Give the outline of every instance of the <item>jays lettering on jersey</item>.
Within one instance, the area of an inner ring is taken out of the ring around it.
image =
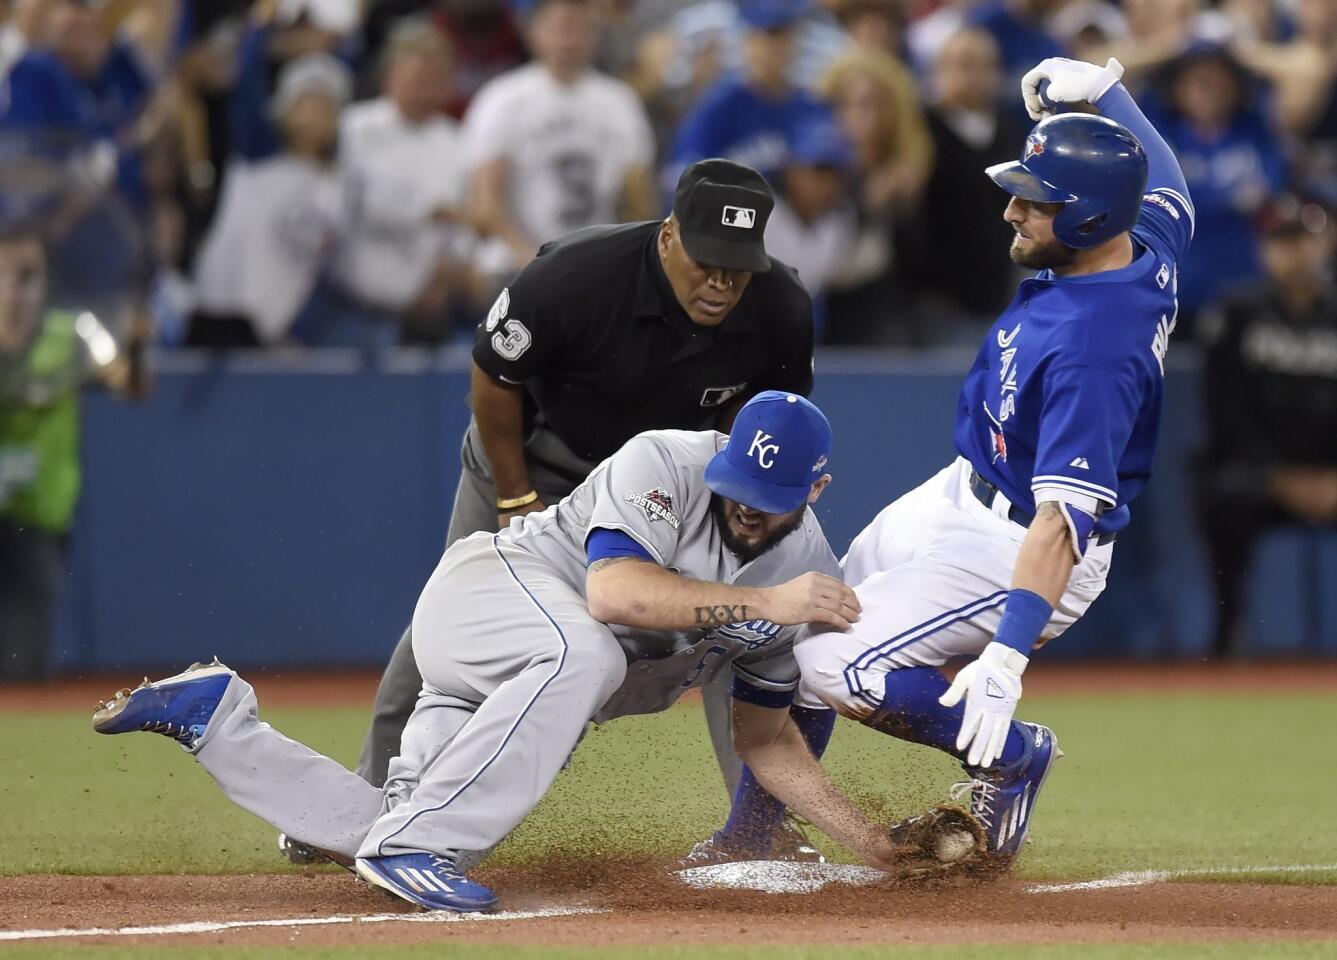
[[[1157,440],[1163,391],[1164,359],[1176,318],[1177,264],[1192,236],[1192,205],[1182,194],[1161,187],[1145,195],[1137,225],[1133,228],[1134,260],[1123,269],[1065,278],[1046,270],[1020,284],[1017,295],[991,329],[962,388],[954,436],[958,451],[1015,505],[1033,516],[1037,499],[1066,502],[1098,516],[1097,531],[1114,532],[1128,523],[1127,506],[1148,481]]]

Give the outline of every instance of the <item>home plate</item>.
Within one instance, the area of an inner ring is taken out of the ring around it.
[[[759,860],[724,863],[677,870],[677,876],[689,886],[705,889],[727,889],[750,890],[771,893],[809,893],[817,891],[832,883],[860,886],[880,882],[888,877],[886,873],[867,866],[850,864],[810,863]]]

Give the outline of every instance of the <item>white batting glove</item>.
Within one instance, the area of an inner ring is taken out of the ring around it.
[[[1095,102],[1121,79],[1125,69],[1117,59],[1110,58],[1104,67],[1085,62],[1056,57],[1043,60],[1023,76],[1021,83],[1023,100],[1031,119],[1039,121],[1051,113],[1055,104],[1062,103]]]
[[[966,764],[973,767],[989,767],[1001,756],[1022,689],[1021,676],[1029,662],[1027,657],[1006,645],[993,641],[988,644],[978,659],[961,669],[948,690],[938,701],[945,707],[955,707],[964,696],[966,703],[962,725],[956,740],[956,750],[961,751],[969,747]]]

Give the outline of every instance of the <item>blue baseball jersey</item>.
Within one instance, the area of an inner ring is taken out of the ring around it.
[[[794,89],[778,99],[765,98],[737,77],[726,77],[705,93],[682,120],[671,147],[663,184],[670,196],[681,171],[690,163],[710,157],[722,157],[752,167],[768,178],[774,178],[785,165],[794,132],[805,124],[830,118],[830,108],[803,91]]]
[[[1098,532],[1116,531],[1128,523],[1128,506],[1148,481],[1157,440],[1163,392],[1164,362],[1177,311],[1177,266],[1193,234],[1193,208],[1185,196],[1167,187],[1146,193],[1137,225],[1133,228],[1134,260],[1125,268],[1088,275],[1058,278],[1048,269],[1022,282],[1013,301],[991,328],[960,393],[955,432],[956,449],[1017,507],[1033,515],[1037,500],[1062,500],[1096,515]]]

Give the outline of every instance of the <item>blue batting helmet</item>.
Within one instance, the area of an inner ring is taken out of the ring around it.
[[[1094,247],[1133,227],[1138,217],[1147,178],[1147,157],[1141,144],[1129,130],[1108,118],[1082,113],[1064,113],[1044,119],[1028,135],[1021,160],[989,166],[985,173],[1009,194],[1029,201],[1065,204],[1052,223],[1055,237],[1067,246],[1080,249]]]

